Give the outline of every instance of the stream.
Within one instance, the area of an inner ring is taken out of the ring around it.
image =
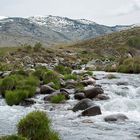
[[[91,117],[79,117],[80,111],[75,113],[70,110],[78,101],[74,100],[71,94],[71,99],[62,104],[58,104],[44,103],[43,99],[44,95],[38,95],[33,99],[37,102],[30,107],[16,106],[11,107],[6,104],[4,100],[0,96],[0,135],[4,135],[16,133],[16,125],[21,118],[30,112],[34,110],[43,110],[47,112],[52,120],[52,124],[54,129],[59,132],[63,140],[74,140],[72,139],[79,140],[140,140],[140,74],[128,74],[112,73],[118,78],[112,79],[106,78],[107,72],[93,72],[99,80],[96,81],[96,83],[101,85],[105,93],[109,95],[110,99],[108,100],[96,101],[92,101],[101,107],[102,115],[95,116]],[[104,117],[108,115],[114,114],[121,113],[125,115],[130,119],[124,122],[114,122],[110,123],[104,121]]]

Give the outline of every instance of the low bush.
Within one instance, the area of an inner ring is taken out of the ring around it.
[[[65,75],[66,74],[71,74],[72,70],[70,67],[68,67],[61,65],[59,65],[55,67],[54,70],[61,74]]]
[[[77,78],[77,75],[73,74],[68,74],[64,75],[64,80],[69,80],[70,79],[77,80],[78,76]]]
[[[53,88],[56,89],[60,89],[61,85],[60,84],[60,79],[58,73],[54,72],[56,71],[48,70],[43,76],[43,80],[45,84],[47,84],[51,82],[55,83],[54,84]]]
[[[34,73],[33,71],[33,76],[36,76],[38,79],[43,80],[44,73],[48,71],[49,70],[44,67],[39,67],[37,68],[36,69]]]
[[[60,103],[64,101],[65,101],[65,95],[61,94],[57,94],[59,95],[52,96],[51,101],[53,103]]]
[[[12,106],[13,105],[17,105],[22,101],[28,97],[28,91],[26,90],[16,90],[12,91],[6,91],[5,95],[5,99],[8,105]]]
[[[1,85],[2,94],[4,95],[5,91],[7,90],[11,90],[15,89],[18,81],[19,80],[19,76],[13,75],[6,77],[2,80]]]
[[[10,136],[8,136],[0,137],[0,140],[28,140],[25,138],[20,136],[12,135]]]
[[[17,128],[18,126],[18,134],[31,140],[60,140],[59,135],[52,130],[51,128],[51,124],[50,120],[46,114],[44,112],[40,111],[34,111],[30,113],[26,116],[26,117],[20,120],[20,123],[19,121]]]
[[[133,58],[128,58],[123,60],[123,62],[121,62],[121,63],[118,67],[117,72],[128,73],[140,73],[140,57],[135,57]]]

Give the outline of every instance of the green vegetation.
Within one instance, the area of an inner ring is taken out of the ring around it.
[[[140,36],[138,37],[133,37],[128,40],[128,44],[131,48],[132,47],[140,49]]]
[[[64,80],[69,80],[70,79],[77,80],[78,76],[74,74],[68,74],[64,75]]]
[[[26,137],[31,140],[60,140],[60,138],[58,134],[59,133],[54,132],[51,127],[51,123],[49,118],[47,117],[49,116],[46,116],[45,112],[38,111],[34,111],[34,112],[29,113],[25,118],[21,119],[19,123],[18,124],[18,134],[24,137]]]
[[[20,102],[28,97],[28,91],[24,90],[25,91],[21,90],[16,90],[14,91],[6,91],[5,97],[7,104],[11,106],[14,105],[18,105]]]
[[[61,65],[59,65],[55,67],[54,70],[61,74],[65,75],[66,74],[71,74],[72,70],[70,67],[68,67]]]
[[[55,83],[54,84],[53,88],[58,89],[60,89],[61,85],[60,86],[60,81],[59,74],[57,72],[50,70],[48,70],[48,71],[44,73],[43,78],[44,83],[47,84],[51,82]]]
[[[8,105],[17,105],[22,101],[27,98],[33,97],[35,94],[36,88],[39,84],[39,80],[35,77],[31,76],[22,76],[25,74],[19,74],[19,73],[15,75],[15,73],[9,76],[5,77],[6,78],[0,80],[1,89],[0,89],[3,96],[3,98],[4,96]]]
[[[39,42],[37,42],[34,46],[34,48],[33,48],[35,52],[41,51],[45,49],[43,48],[41,43]]]
[[[28,140],[25,138],[20,136],[12,135],[10,136],[8,136],[0,137],[0,140]]]
[[[51,102],[54,103],[60,103],[64,101],[65,101],[65,95],[61,94],[57,94],[59,95],[55,95],[51,97]]]
[[[129,58],[125,59],[121,62],[120,63],[117,70],[118,72],[127,73],[140,73],[140,57],[135,57],[133,58]]]

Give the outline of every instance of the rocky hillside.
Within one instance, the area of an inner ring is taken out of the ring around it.
[[[35,44],[35,42],[40,42],[46,46],[55,45],[59,43],[70,43],[74,42],[88,39],[93,38],[114,32],[130,28],[130,26],[118,26],[110,27],[98,24],[92,21],[84,20],[86,19],[75,20],[67,18],[55,16],[48,16],[44,17],[40,16],[41,17],[36,17],[22,18],[18,17],[10,18],[4,18],[0,19],[0,46],[18,46],[22,44]]]

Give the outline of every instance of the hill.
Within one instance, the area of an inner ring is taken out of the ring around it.
[[[131,26],[117,26],[111,27],[103,25],[98,24],[92,21],[89,21],[84,19],[80,19],[76,20],[67,18],[65,17],[51,16],[40,16],[36,17],[23,18],[19,17],[13,17],[0,19],[0,46],[19,46],[22,44],[28,44],[33,45],[37,42],[41,42],[44,46],[50,46],[58,44],[66,43],[70,43],[88,39],[93,38],[114,32],[115,32],[126,29],[131,28]]]

